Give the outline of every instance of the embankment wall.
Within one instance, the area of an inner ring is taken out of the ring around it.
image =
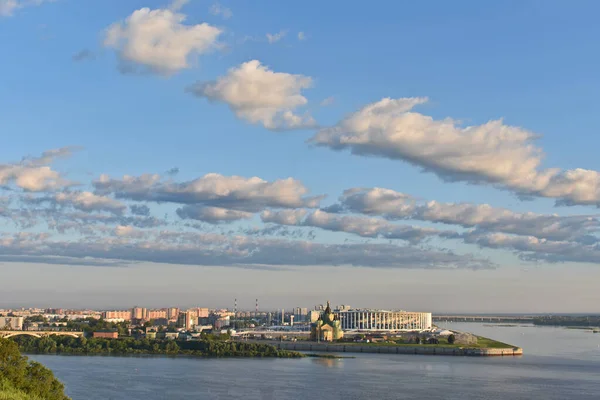
[[[516,356],[524,354],[522,348],[515,347],[501,348],[457,348],[439,347],[434,345],[416,346],[386,346],[351,344],[313,343],[315,342],[286,342],[270,341],[268,343],[282,350],[305,351],[330,352],[345,353],[370,353],[393,354],[441,355],[458,356]]]

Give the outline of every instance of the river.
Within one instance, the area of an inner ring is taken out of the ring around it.
[[[525,326],[488,326],[477,323],[445,324],[441,326],[475,333],[510,343],[524,348],[525,355],[521,357],[495,357],[489,358],[467,357],[370,354],[351,354],[357,358],[337,359],[220,359],[141,357],[67,356],[36,355],[31,357],[52,369],[57,377],[65,383],[69,395],[75,400],[105,400],[222,399],[324,399],[376,399],[380,400],[395,399],[479,399],[484,400],[591,399],[600,397],[600,335],[587,331],[562,328]]]

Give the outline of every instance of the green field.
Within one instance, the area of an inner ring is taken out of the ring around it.
[[[468,345],[462,344],[449,344],[446,339],[440,339],[440,344],[427,344],[405,343],[401,341],[395,342],[362,343],[346,342],[336,343],[342,345],[382,346],[393,346],[413,347],[417,346],[424,347],[449,348],[475,348],[479,349],[484,348],[513,348],[518,346],[508,344],[488,338],[477,336],[478,340],[477,344]]]

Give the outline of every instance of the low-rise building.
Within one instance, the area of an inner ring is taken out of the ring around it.
[[[127,320],[127,321],[131,320],[132,316],[131,310],[117,310],[113,311],[104,311],[102,314],[103,319],[108,320]]]
[[[117,339],[118,337],[118,332],[116,331],[110,331],[107,330],[103,331],[99,331],[93,332],[93,338],[102,338]]]

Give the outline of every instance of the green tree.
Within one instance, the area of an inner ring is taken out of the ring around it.
[[[165,351],[169,354],[177,354],[179,351],[179,346],[173,341],[169,341],[165,347]]]
[[[28,362],[27,358],[20,354],[17,344],[10,340],[0,339],[0,377],[9,382],[14,388],[23,392],[32,397],[38,396],[40,398],[48,400],[68,400],[68,398],[64,393],[64,386],[53,376],[52,372],[37,362]]]
[[[454,334],[452,334],[448,336],[447,340],[449,344],[453,344],[455,343],[455,339],[456,339]]]

